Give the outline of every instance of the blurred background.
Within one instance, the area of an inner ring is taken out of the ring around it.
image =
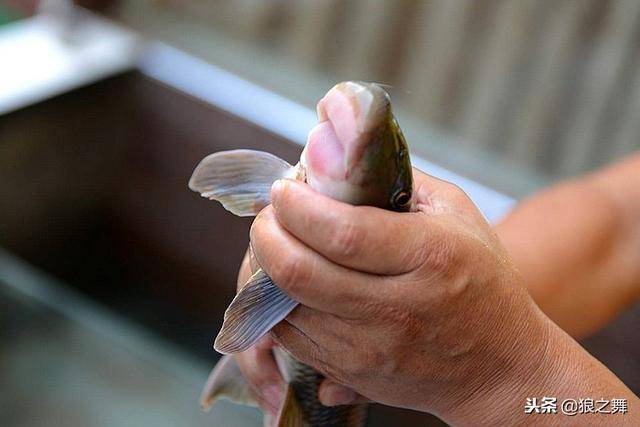
[[[227,1],[142,0],[125,2],[112,14],[132,26],[258,82],[312,107],[321,93],[335,81],[360,79],[388,84],[397,108],[444,138],[412,137],[412,149],[453,168],[461,161],[460,171],[517,196],[539,183],[589,170],[639,147],[640,59],[639,2],[634,0],[527,0],[515,1],[493,0],[363,0],[341,1],[259,0]],[[500,173],[486,166],[490,157]]]
[[[491,221],[497,221],[515,200],[558,180],[595,168],[640,148],[640,1],[634,0],[308,0],[82,0],[0,0],[0,420],[7,426],[124,426],[259,425],[259,412],[222,403],[205,415],[196,405],[200,388],[217,357],[211,345],[235,288],[236,271],[247,244],[250,220],[237,218],[187,190],[186,183],[197,161],[213,151],[234,148],[260,148],[295,162],[314,119],[314,104],[336,81],[361,79],[387,85],[417,164],[429,172],[462,185]],[[636,393],[640,393],[640,311],[635,309],[583,344],[622,378]],[[439,425],[433,417],[376,406],[372,411],[371,426],[394,423]]]

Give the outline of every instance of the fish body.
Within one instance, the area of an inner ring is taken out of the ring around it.
[[[226,209],[239,216],[254,216],[268,204],[271,184],[277,179],[286,178],[304,181],[317,191],[335,199],[355,205],[368,205],[401,212],[411,210],[413,186],[411,166],[407,144],[392,111],[388,94],[378,84],[359,82],[342,82],[333,87],[319,102],[317,108],[319,122],[311,131],[298,164],[293,166],[271,154],[252,150],[235,150],[215,153],[200,161],[188,185],[203,196],[221,202]],[[233,359],[227,355],[247,350],[299,304],[281,291],[264,270],[259,269],[240,290],[226,311],[222,328],[217,337],[214,346],[217,351],[227,354],[212,371],[202,395],[203,406],[210,406],[218,397],[226,397],[237,402],[257,406],[249,387],[242,383],[242,377]],[[278,348],[275,355],[288,387],[284,403],[274,424],[280,426],[362,426],[366,419],[366,405],[325,407],[318,401],[318,387],[323,378],[321,374],[296,360]]]
[[[285,401],[275,425],[323,426],[330,427],[359,427],[365,425],[367,414],[368,404],[346,405],[329,407],[322,405],[318,398],[318,392],[320,384],[324,379],[323,375],[309,366],[300,362],[281,349],[276,349],[275,353],[277,362],[286,382],[290,388],[287,394],[294,398],[299,409],[300,417],[291,417],[285,412],[291,404]],[[293,419],[298,421],[289,422]]]

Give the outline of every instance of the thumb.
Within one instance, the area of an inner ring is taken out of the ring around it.
[[[334,382],[326,378],[320,385],[318,393],[318,397],[321,403],[325,406],[349,405],[367,402],[370,400],[360,395],[353,390],[347,387]]]

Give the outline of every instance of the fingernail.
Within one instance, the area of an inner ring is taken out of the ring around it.
[[[282,179],[278,179],[272,184],[270,192],[270,195],[272,203],[275,203],[276,201],[279,197],[283,190],[285,184],[284,183]]]
[[[332,384],[325,387],[324,392],[322,397],[321,395],[321,401],[325,406],[329,406],[344,405],[352,403],[355,399],[356,395],[354,391],[346,387],[336,384]]]
[[[281,402],[283,393],[282,389],[279,385],[275,384],[272,384],[265,386],[261,389],[264,399],[271,405],[276,408],[278,408]]]

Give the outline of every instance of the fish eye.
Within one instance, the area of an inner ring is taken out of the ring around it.
[[[410,202],[411,200],[411,196],[408,192],[404,190],[400,190],[393,196],[393,200],[392,201],[395,206],[399,207],[403,207],[407,206]]]

